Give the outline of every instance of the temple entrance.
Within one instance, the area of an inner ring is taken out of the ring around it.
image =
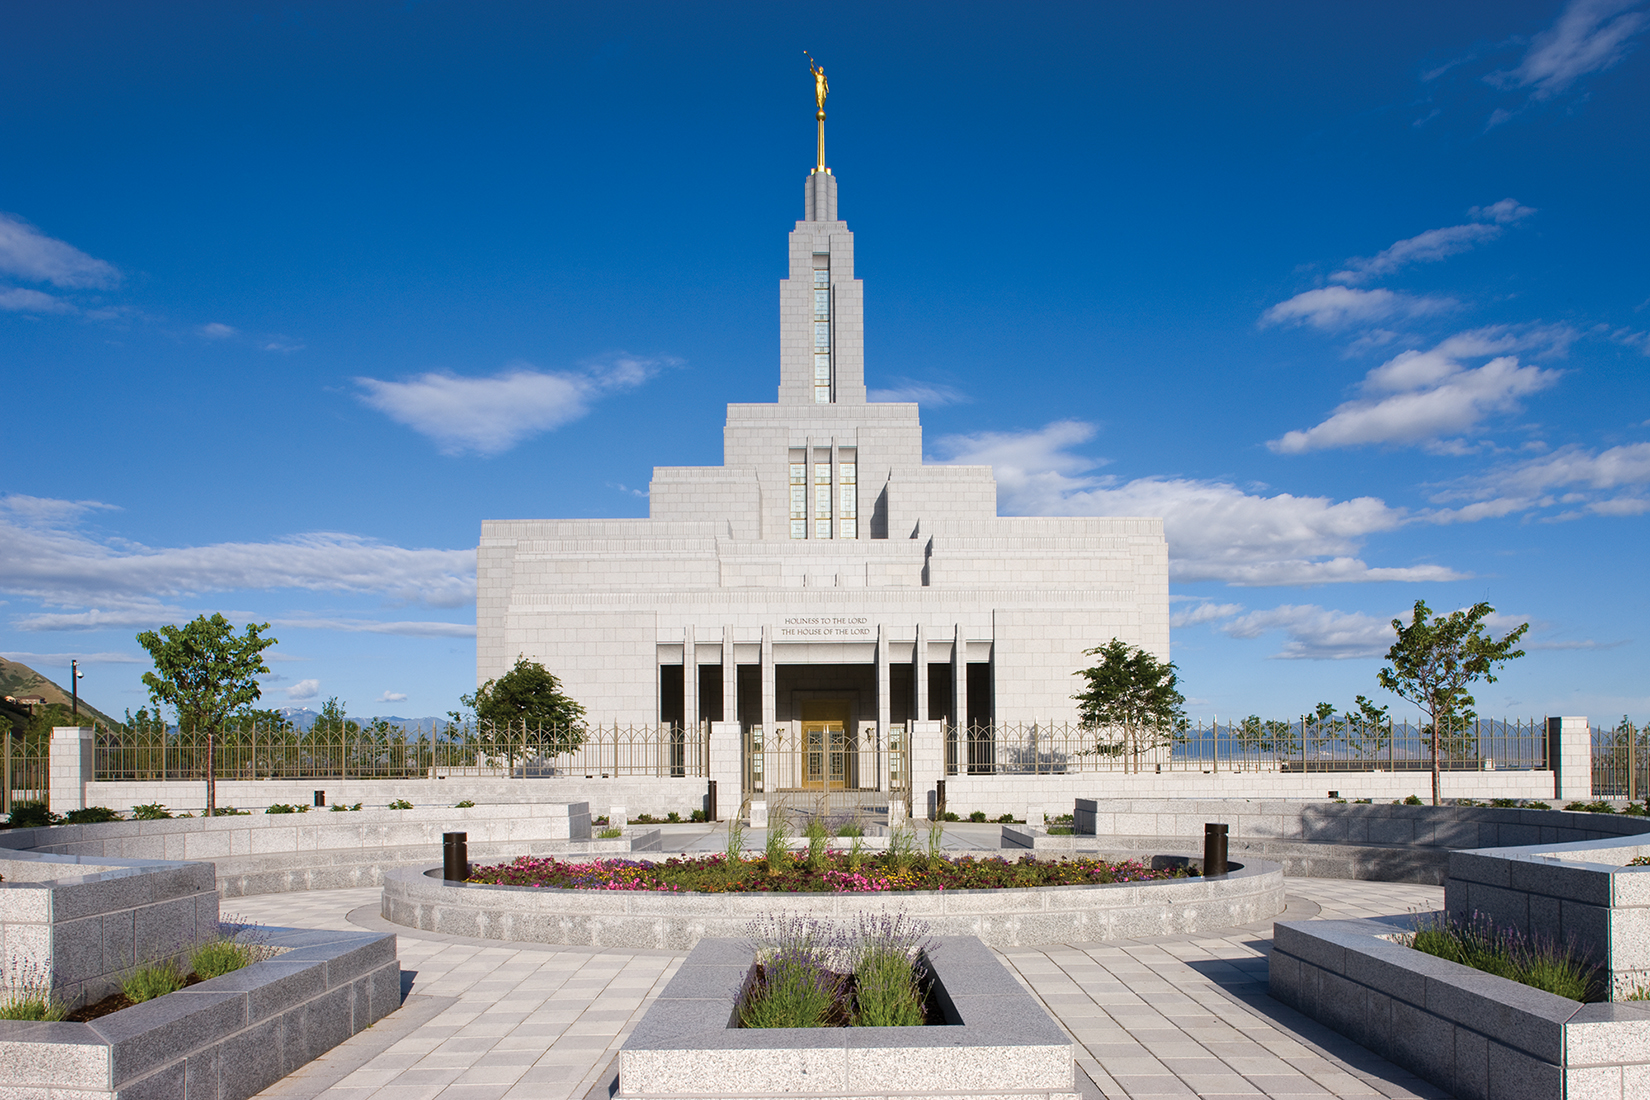
[[[801,732],[805,757],[801,787],[807,790],[841,790],[849,786],[849,774],[858,772],[857,744],[850,760],[848,729],[851,708],[846,700],[806,700],[802,704]]]

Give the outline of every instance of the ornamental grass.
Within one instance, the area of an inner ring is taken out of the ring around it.
[[[1595,969],[1578,954],[1573,940],[1562,944],[1546,937],[1524,933],[1514,928],[1499,928],[1485,914],[1475,913],[1470,921],[1448,920],[1441,914],[1425,916],[1418,921],[1415,930],[1400,941],[1420,951],[1577,1001],[1593,999],[1600,991]]]
[[[927,924],[900,914],[861,914],[853,925],[839,925],[804,916],[770,915],[753,922],[747,929],[755,961],[740,993],[738,1015],[741,1028],[774,1028],[852,1026],[919,1026],[932,1022],[928,1003],[931,972],[927,960],[935,949]]]
[[[930,856],[923,859],[907,848],[884,855],[859,850],[835,851],[766,852],[752,857],[717,855],[672,857],[664,860],[602,859],[579,862],[524,855],[509,863],[472,867],[470,883],[556,889],[701,893],[825,893],[1018,888],[1150,881],[1197,876],[1192,868],[1154,869],[1136,860],[1114,862],[1084,857],[1042,862],[1028,855],[1013,862],[1000,858]]]

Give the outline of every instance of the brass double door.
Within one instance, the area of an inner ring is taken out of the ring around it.
[[[814,700],[802,703],[801,739],[802,763],[801,787],[808,790],[827,790],[858,786],[858,748],[849,738],[850,707],[848,701]]]

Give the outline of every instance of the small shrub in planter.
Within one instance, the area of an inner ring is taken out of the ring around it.
[[[642,824],[657,824],[662,822],[649,813],[643,813],[632,819],[635,823]]]
[[[690,815],[690,821],[695,822],[705,822],[707,819],[705,810],[693,810]]]
[[[1495,798],[1490,801],[1491,806],[1497,808],[1516,808],[1519,804],[1519,800],[1510,798]]]
[[[266,809],[265,814],[283,814],[306,813],[310,810],[308,806],[301,804],[294,805],[290,804],[273,804]]]
[[[122,814],[108,807],[97,806],[69,811],[64,820],[68,824],[87,824],[102,823],[122,820]]]
[[[362,810],[363,803],[359,802],[347,806],[340,803],[333,803],[330,807],[330,812],[354,812]]]
[[[1551,805],[1543,801],[1535,800],[1527,800],[1523,802],[1523,808],[1545,810],[1551,809]]]
[[[1482,801],[1469,798],[1461,798],[1453,800],[1453,805],[1460,807],[1480,807],[1486,805]]]
[[[623,836],[623,828],[609,826],[600,829],[597,835],[598,839],[611,839],[618,838]]]
[[[680,823],[681,820],[679,812],[672,811],[667,814],[666,818],[667,822],[674,823]]]
[[[978,811],[971,812],[968,818],[969,822],[982,823],[987,822],[987,817],[984,811]]]
[[[50,811],[46,803],[41,801],[14,802],[10,817],[11,826],[18,828],[33,828],[49,826],[61,822],[61,816]]]
[[[141,1003],[184,988],[187,976],[180,971],[175,963],[168,961],[143,965],[135,968],[122,979],[122,991],[131,1002]]]
[[[403,799],[398,798],[390,802],[387,808],[395,810],[409,810],[414,808],[411,803]]]
[[[215,807],[210,816],[247,816],[251,814],[251,811],[239,810],[232,806]],[[186,814],[181,816],[191,816]]]
[[[455,803],[455,808],[474,808],[476,804],[473,800],[465,799]]]
[[[1401,940],[1417,950],[1577,1001],[1587,1001],[1597,990],[1594,969],[1576,953],[1573,941],[1562,944],[1542,937],[1524,934],[1513,928],[1498,928],[1481,913],[1469,922],[1446,920],[1439,916],[1421,919],[1415,930]]]
[[[1024,823],[1017,820],[1011,813],[1006,813],[995,819],[995,823],[1003,824]]]
[[[1424,804],[1418,796],[1412,794],[1400,801],[1395,799],[1394,804],[1399,804],[1417,806]]]
[[[942,816],[942,820],[946,822],[958,822],[962,820],[960,816],[955,812],[947,811]]]
[[[1601,800],[1585,802],[1573,802],[1566,805],[1564,809],[1570,812],[1585,812],[1592,813],[1613,814],[1617,812],[1611,804]]]
[[[51,995],[50,971],[43,970],[34,960],[22,961],[14,958],[10,965],[4,992],[0,994],[0,1020],[39,1021],[62,1021],[68,1009]]]
[[[133,807],[133,816],[135,820],[144,821],[170,819],[174,816],[164,805],[157,803],[139,804]]]
[[[861,915],[854,926],[843,928],[808,918],[773,916],[751,923],[749,931],[756,960],[740,997],[739,1018],[741,1027],[912,1026],[926,1024],[929,975],[926,959],[933,949],[926,925],[900,914]]]

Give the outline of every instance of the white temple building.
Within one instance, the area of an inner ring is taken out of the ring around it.
[[[722,466],[654,468],[647,519],[489,520],[482,524],[478,565],[478,680],[501,676],[521,654],[544,663],[598,723],[708,728],[760,750],[764,736],[826,737],[872,746],[905,744],[916,771],[937,769],[946,727],[1073,720],[1085,650],[1117,638],[1169,657],[1168,555],[1161,518],[1000,518],[991,467],[925,463],[917,404],[867,401],[863,282],[855,274],[853,233],[838,215],[838,178],[823,164],[823,103],[819,163],[806,180],[804,214],[789,236],[789,276],[780,283],[780,376],[776,402],[728,404]],[[877,766],[881,784],[908,782],[897,759]],[[855,761],[831,760],[832,774],[855,769]],[[747,758],[743,786],[761,788]]]

